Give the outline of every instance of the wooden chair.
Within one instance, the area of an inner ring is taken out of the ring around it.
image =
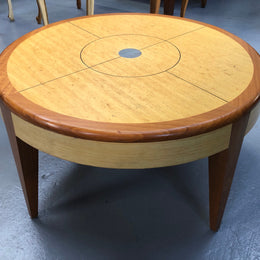
[[[159,13],[160,6],[161,0],[150,0],[150,13]]]
[[[164,14],[169,15],[173,15],[174,11],[174,6],[175,0],[164,0]],[[159,11],[161,0],[150,0],[152,5],[153,2],[153,5],[154,9],[151,9],[151,12],[156,13],[160,12]],[[180,16],[183,17],[185,16],[186,10],[189,0],[182,0],[181,7],[181,9]],[[207,1],[208,0],[201,0],[201,7],[204,8],[205,8]]]
[[[37,1],[38,9],[38,15],[36,18],[38,24],[41,24],[41,20],[43,20],[43,24],[45,25],[49,24],[47,11],[46,4],[45,0],[35,0]],[[159,0],[150,0],[150,12],[153,13],[157,13],[159,12],[160,4],[161,1]],[[86,0],[87,11],[87,15],[93,15],[94,13],[94,0]],[[77,8],[80,9],[81,7],[81,0],[76,0]],[[10,1],[12,0],[7,0]],[[169,0],[164,0],[167,1]]]
[[[45,25],[49,24],[48,18],[47,7],[46,9],[46,4],[45,0],[37,0],[38,10],[38,15],[36,18],[38,24],[41,24],[41,20],[43,20],[43,24]],[[94,0],[86,0],[87,11],[87,15],[93,15],[94,13]],[[77,3],[77,8],[80,9],[81,7],[81,0],[77,0],[76,5]],[[7,1],[12,1],[10,0],[9,0]]]
[[[14,16],[13,11],[12,4],[11,0],[8,0],[8,16],[10,20],[10,21],[14,21]]]

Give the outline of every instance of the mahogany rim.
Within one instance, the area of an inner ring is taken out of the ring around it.
[[[217,129],[234,122],[252,109],[260,99],[260,77],[256,74],[260,69],[260,57],[256,50],[243,40],[229,32],[215,26],[198,21],[185,18],[162,15],[158,14],[140,13],[115,13],[113,14],[103,14],[91,16],[73,18],[60,21],[37,29],[24,35],[9,45],[0,55],[0,68],[3,67],[0,71],[0,98],[5,105],[15,114],[25,120],[39,127],[62,134],[78,138],[98,141],[111,142],[124,142],[128,143],[135,142],[150,142],[171,140],[189,137],[205,133]],[[109,16],[112,15],[138,15],[159,16],[169,19],[179,19],[194,23],[197,23],[225,34],[240,44],[247,52],[250,56],[254,67],[254,72],[251,81],[248,86],[241,94],[231,101],[213,110],[201,114],[186,118],[169,121],[153,123],[119,123],[99,122],[71,117],[48,110],[32,102],[17,92],[8,79],[7,68],[8,58],[19,44],[33,35],[50,27],[63,23],[81,19],[89,19],[100,16]]]

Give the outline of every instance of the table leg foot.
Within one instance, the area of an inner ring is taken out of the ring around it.
[[[26,202],[29,213],[32,218],[38,217],[38,150],[32,147],[21,140],[17,137],[16,137],[10,111],[3,105],[1,103],[1,107],[3,118],[6,128],[11,146],[16,165],[20,180]]]
[[[167,15],[173,15],[174,11],[174,8],[175,0],[165,0],[164,3],[164,14]]]
[[[210,228],[214,231],[218,231],[224,211],[226,203],[229,193],[232,181],[236,166],[243,140],[244,135],[246,130],[249,115],[247,114],[239,120],[232,125],[231,137],[230,138],[229,148],[212,156],[209,157],[209,200],[210,222]]]

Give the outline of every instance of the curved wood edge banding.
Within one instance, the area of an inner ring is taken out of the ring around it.
[[[249,54],[254,65],[254,74],[252,80],[246,90],[240,95],[232,101],[216,109],[206,113],[191,117],[167,122],[139,124],[122,124],[97,122],[79,119],[52,112],[37,105],[24,98],[21,94],[17,93],[13,88],[7,77],[7,62],[10,55],[15,48],[23,41],[34,34],[65,21],[55,23],[39,29],[24,36],[9,46],[1,55],[1,63],[5,64],[1,69],[0,75],[1,97],[10,110],[27,121],[46,129],[65,135],[91,140],[111,142],[150,142],[163,141],[183,138],[193,136],[211,131],[229,124],[235,121],[244,114],[250,111],[255,104],[259,101],[260,93],[260,81],[258,73],[260,69],[260,59],[258,54],[252,47],[242,40],[234,35],[219,28],[200,22],[196,22],[197,23],[211,28],[220,31],[239,43]],[[161,15],[157,15],[167,19],[182,19],[186,21],[194,23],[195,21],[184,18],[168,17]],[[66,21],[72,21],[78,19],[92,19],[97,16],[92,16],[87,18],[73,18]],[[130,14],[105,14],[108,15],[140,15],[138,14]],[[12,100],[15,93],[16,99]],[[143,15],[152,15],[150,14],[140,14]]]
[[[182,139],[158,142],[144,143],[124,143],[102,142],[75,138],[58,134],[38,127],[31,124],[12,114],[13,121],[16,135],[25,142],[34,147],[44,152],[62,159],[81,164],[102,167],[122,169],[134,169],[151,168],[176,165],[200,159],[217,153],[228,148],[231,129],[231,125],[226,126],[217,130],[197,136]]]

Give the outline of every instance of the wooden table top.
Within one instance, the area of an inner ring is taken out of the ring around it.
[[[24,119],[44,128],[71,136],[103,141],[136,142],[165,140],[186,137],[212,130],[232,122],[244,113],[252,108],[259,99],[260,89],[259,77],[260,65],[259,56],[255,50],[239,38],[221,29],[202,23],[191,20],[159,15],[139,14],[114,14],[112,15],[99,15],[62,21],[39,29],[24,36],[9,46],[0,56],[0,95],[5,104],[15,113]]]

